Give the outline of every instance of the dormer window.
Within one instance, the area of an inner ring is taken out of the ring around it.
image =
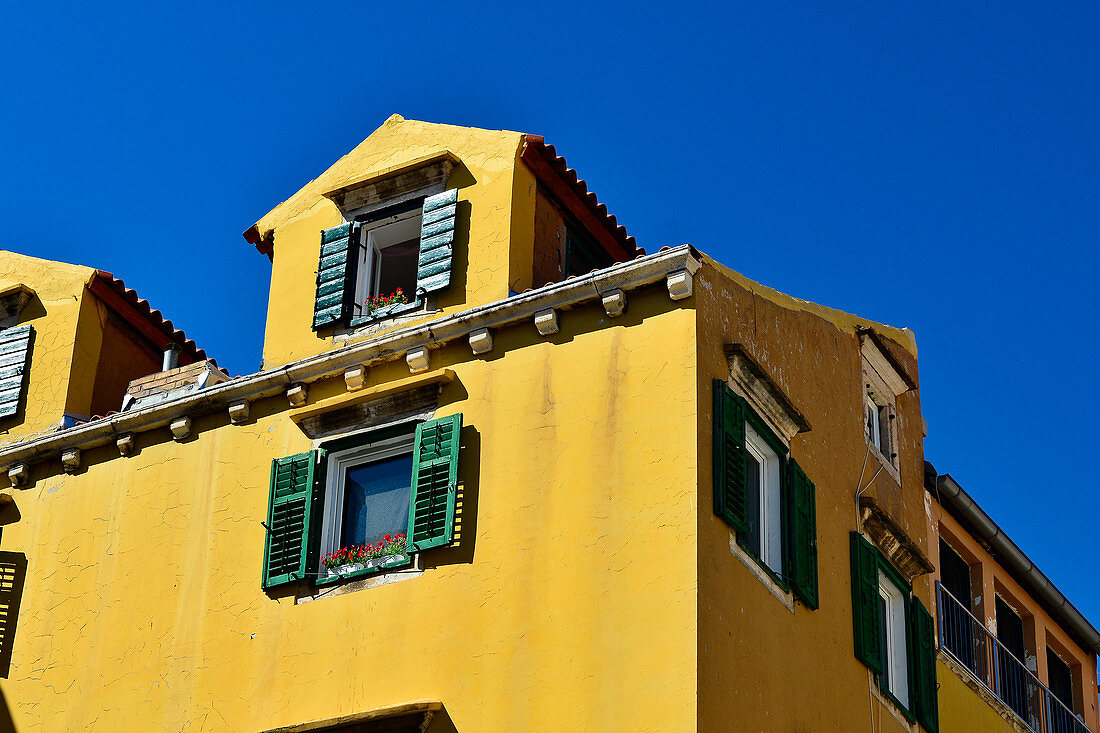
[[[458,190],[446,187],[451,172],[459,160],[450,152],[444,151],[342,186],[324,194],[342,213],[346,223],[321,232],[316,295],[312,326],[315,331],[326,327],[351,328],[423,307],[434,294],[449,288],[458,208]]]

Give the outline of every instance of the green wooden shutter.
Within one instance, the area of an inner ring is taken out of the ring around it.
[[[453,538],[457,490],[462,414],[451,416],[423,423],[416,430],[407,539],[411,550],[423,550],[450,544]]]
[[[790,527],[790,572],[793,590],[810,609],[818,609],[818,581],[815,486],[792,458],[787,466]]]
[[[357,251],[360,225],[356,223],[347,223],[322,232],[320,256],[316,282],[317,286],[313,322],[313,330],[339,322],[346,322],[354,312],[355,282],[358,258]]]
[[[305,578],[307,570],[307,555],[314,501],[314,479],[317,460],[314,451],[273,460],[272,464],[266,541],[264,554],[263,587],[267,589]]]
[[[883,650],[881,646],[880,628],[882,623],[879,609],[878,552],[871,544],[857,532],[852,532],[850,536],[851,540],[851,557],[853,616],[856,657],[862,661],[876,673],[881,674],[883,669]]]
[[[938,733],[938,700],[936,674],[936,644],[933,617],[917,597],[913,597],[911,602],[910,625],[910,647],[913,660],[912,668],[915,689],[912,696],[911,706],[922,726],[930,733]]]
[[[746,487],[747,483],[746,466],[745,430],[747,406],[742,398],[734,393],[723,381],[715,379],[714,384],[714,431],[713,442],[714,464],[714,512],[738,532],[745,532],[748,526],[747,515]]]
[[[424,199],[421,237],[416,286],[418,295],[442,290],[449,287],[452,265],[457,206],[457,189],[451,189],[439,194]]]
[[[0,333],[0,418],[10,417],[17,412],[23,391],[30,352],[30,344],[33,332],[30,324],[1,330]]]

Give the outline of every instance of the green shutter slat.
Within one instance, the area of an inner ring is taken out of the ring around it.
[[[419,256],[418,265],[422,266],[442,260],[450,260],[452,256],[452,249],[449,245],[427,250],[422,249]]]
[[[851,544],[851,555],[853,620],[855,643],[855,655],[876,673],[881,674],[883,669],[883,651],[881,647],[878,572],[878,551],[864,538],[857,531],[850,534]]]
[[[453,539],[457,490],[462,414],[451,416],[423,423],[417,427],[415,440],[410,507],[407,534],[407,540],[413,550],[423,550],[450,544]]]
[[[349,236],[352,226],[350,222],[327,230],[322,232],[322,244],[326,244]]]
[[[354,312],[354,290],[357,261],[356,248],[353,243],[358,240],[360,225],[356,223],[346,223],[322,232],[317,275],[317,288],[312,326],[314,330],[349,319]]]
[[[310,524],[315,502],[315,477],[316,455],[314,451],[273,460],[272,465],[262,584],[265,590],[305,578],[307,570],[307,552],[310,533]]]
[[[435,210],[457,202],[457,189],[451,189],[441,193],[426,198],[423,205],[423,211],[430,212]]]
[[[457,199],[457,189],[451,189],[440,194],[426,198],[423,205],[421,238],[416,287],[418,293],[429,293],[442,290],[449,286],[453,259],[453,243],[456,225]]]
[[[713,441],[714,463],[714,512],[738,532],[747,531],[746,463],[745,430],[747,406],[742,398],[734,393],[723,381],[715,379],[714,384],[714,430]]]
[[[0,418],[6,418],[16,414],[24,391],[28,369],[33,331],[29,324],[6,329],[0,331]]]
[[[424,212],[422,220],[424,224],[431,224],[449,218],[455,217],[457,212],[457,204],[454,203],[434,210]]]
[[[912,663],[912,676],[914,689],[911,705],[921,725],[930,733],[938,733],[938,700],[936,674],[936,647],[934,622],[932,615],[915,595],[912,599],[909,617],[910,623],[910,646]]]
[[[805,474],[796,461],[791,460],[788,465],[788,494],[790,502],[789,513],[791,534],[790,534],[792,589],[810,609],[818,609],[818,581],[815,486]]]

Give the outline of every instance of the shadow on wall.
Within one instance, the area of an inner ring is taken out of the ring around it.
[[[9,675],[13,644],[16,631],[19,609],[26,575],[27,559],[24,553],[4,551],[0,553],[0,678],[7,679]],[[3,711],[0,711],[0,730],[3,730]]]
[[[13,720],[4,694],[0,689],[0,733],[14,733],[16,728]]]

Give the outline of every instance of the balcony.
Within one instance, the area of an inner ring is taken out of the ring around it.
[[[1016,657],[961,603],[937,582],[940,641],[941,650],[968,669],[978,681],[1011,709],[1027,727],[1039,733],[1092,733],[1086,725],[1060,700]]]

